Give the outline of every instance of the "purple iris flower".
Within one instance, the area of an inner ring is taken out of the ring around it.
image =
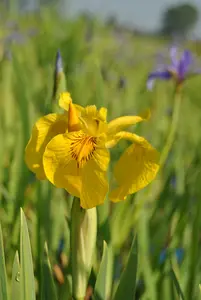
[[[179,59],[179,52],[177,47],[174,46],[170,48],[170,53],[171,64],[160,64],[157,69],[149,74],[147,82],[147,87],[150,91],[153,87],[154,83],[156,79],[167,80],[172,79],[172,77],[175,81],[177,86],[178,86],[190,75],[200,74],[201,70],[197,70],[194,68],[192,68],[194,64],[193,56],[189,50],[184,50],[181,54]]]

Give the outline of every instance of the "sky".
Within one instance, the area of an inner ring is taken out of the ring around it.
[[[201,0],[150,0],[61,0],[66,7],[66,9],[73,14],[78,13],[84,11],[88,11],[96,14],[101,17],[116,16],[119,21],[124,24],[129,24],[141,29],[153,31],[158,29],[160,25],[161,21],[161,17],[164,10],[169,6],[181,3],[188,3],[195,4],[199,11],[200,15],[200,19],[194,31],[195,38],[201,38]]]

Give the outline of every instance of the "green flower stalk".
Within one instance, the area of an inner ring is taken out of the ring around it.
[[[160,162],[160,164],[161,170],[164,165],[171,150],[174,142],[177,129],[178,125],[179,117],[180,113],[181,101],[181,92],[176,90],[174,98],[174,102],[173,113],[169,131],[166,142],[161,153]]]
[[[80,207],[80,203],[79,198],[75,197],[73,202],[71,214],[71,259],[72,275],[72,279],[73,299],[80,300],[84,300],[86,292],[88,281],[92,266],[93,255],[95,250],[97,231],[97,217],[96,208],[85,210]]]

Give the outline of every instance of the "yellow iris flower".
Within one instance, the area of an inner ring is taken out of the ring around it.
[[[127,195],[132,194],[143,188],[155,178],[159,168],[159,154],[144,138],[130,132],[122,131],[127,127],[147,119],[149,114],[138,116],[123,116],[106,123],[107,111],[104,107],[97,111],[96,106],[87,106],[86,108],[73,104],[69,93],[66,92],[61,94],[59,102],[60,106],[66,111],[62,114],[50,114],[43,117],[38,120],[33,128],[31,137],[25,151],[25,161],[30,170],[34,172],[38,179],[47,179],[57,187],[66,189],[71,194],[80,198],[80,205],[86,209],[94,207],[103,203],[108,191],[110,200],[114,202],[120,201],[126,199]],[[114,167],[115,187],[109,191],[109,186],[107,178],[107,171],[110,158],[109,149],[115,146],[122,139],[130,140],[131,144],[122,155]]]

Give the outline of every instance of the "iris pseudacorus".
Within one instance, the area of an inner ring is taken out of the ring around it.
[[[69,93],[66,92],[61,94],[59,101],[60,106],[66,111],[62,114],[49,114],[39,119],[33,127],[32,134],[25,151],[25,161],[30,170],[34,172],[38,179],[47,179],[54,185],[59,188],[64,188],[72,195],[80,198],[80,205],[86,209],[94,207],[103,203],[107,193],[109,192],[109,199],[114,202],[125,200],[127,196],[140,190],[150,183],[155,177],[159,168],[159,154],[146,139],[130,132],[124,131],[125,128],[147,119],[149,114],[148,113],[140,116],[123,116],[106,123],[107,111],[104,107],[97,110],[95,105],[83,107],[73,104]],[[114,167],[113,174],[113,180],[116,183],[108,185],[107,172],[110,159],[109,149],[115,146],[122,139],[126,139],[132,143],[121,156]]]

